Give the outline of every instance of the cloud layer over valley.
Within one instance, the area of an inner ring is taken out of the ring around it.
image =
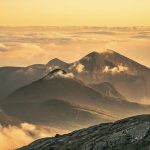
[[[149,58],[150,54],[150,44],[149,40],[150,34],[150,27],[113,27],[115,28],[101,27],[43,27],[0,27],[0,66],[25,66],[37,63],[47,63],[51,59],[57,57],[63,60],[68,62],[72,62],[79,59],[88,53],[92,51],[96,51],[100,52],[102,50],[108,49],[112,49],[125,55],[145,65],[150,67],[150,62]]]
[[[3,150],[10,150],[15,149],[28,144],[32,142],[37,139],[41,138],[54,136],[59,133],[59,134],[63,134],[69,132],[67,131],[54,128],[52,128],[44,126],[38,126],[31,124],[26,123],[22,123],[20,126],[20,127],[13,126],[3,127],[0,125],[0,149]]]

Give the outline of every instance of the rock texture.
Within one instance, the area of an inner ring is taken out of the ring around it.
[[[149,150],[150,148],[150,115],[141,115],[143,116],[139,116],[133,117],[118,121],[114,123],[108,123],[97,125],[86,129],[78,130],[80,131],[75,131],[69,134],[63,135],[56,135],[55,137],[51,138],[46,138],[38,140],[29,145],[19,149],[17,150]]]

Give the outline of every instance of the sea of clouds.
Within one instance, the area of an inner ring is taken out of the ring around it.
[[[68,62],[72,62],[79,59],[88,53],[92,51],[97,51],[99,52],[106,49],[111,49],[121,53],[145,65],[150,67],[150,62],[149,58],[150,54],[150,27],[114,27],[110,28],[106,27],[0,27],[0,66],[25,66],[37,63],[47,63],[51,59],[57,57],[63,60]]]

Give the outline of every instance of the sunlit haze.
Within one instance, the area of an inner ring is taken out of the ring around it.
[[[120,53],[138,62],[150,67],[150,41],[149,43],[150,35],[150,27],[121,27],[123,28],[115,27],[111,28],[103,27],[23,27],[25,28],[17,27],[0,27],[0,66],[11,66],[9,65],[18,66],[25,66],[37,63],[42,63],[44,64],[56,57],[63,60],[67,62],[72,62],[77,60],[92,51],[96,51],[100,52],[107,49],[111,49]]]
[[[26,25],[30,26],[31,25],[38,26],[42,25],[43,26],[64,26],[68,25],[75,26],[114,26],[150,26],[150,11],[149,7],[150,5],[150,1],[148,0],[91,0],[0,0],[0,25],[26,26]]]

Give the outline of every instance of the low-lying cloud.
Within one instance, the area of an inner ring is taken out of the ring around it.
[[[128,70],[128,67],[122,65],[118,65],[118,66],[112,68],[108,66],[105,67],[103,71],[105,73],[109,73],[116,74],[122,72],[124,72]]]
[[[45,137],[51,137],[56,135],[57,134],[63,134],[69,132],[67,131],[54,128],[52,128],[44,126],[37,126],[32,124],[24,123],[23,123],[19,126],[21,127],[12,126],[4,127],[0,125],[0,150],[12,150],[18,148],[19,148],[28,144],[32,142],[37,139]]]
[[[84,71],[85,67],[83,64],[80,63],[76,65],[75,68],[78,73],[80,73]]]
[[[68,69],[73,70],[74,70],[79,73],[83,72],[84,70],[85,72],[85,66],[83,64],[79,63],[73,63],[73,65]]]
[[[74,78],[74,74],[72,73],[65,73],[61,70],[58,71],[52,74],[47,75],[46,78],[47,79],[52,79],[56,77],[67,78]]]
[[[106,27],[49,27],[18,27],[14,28],[8,27],[0,27],[0,66],[26,66],[37,63],[46,63],[50,60],[57,57],[62,60],[68,62],[73,62],[77,60],[86,55],[94,50],[100,52],[101,50],[110,49],[114,50],[135,60],[147,66],[150,66],[149,55],[150,57],[150,44],[149,40],[150,34],[150,27],[114,27],[110,28]]]

